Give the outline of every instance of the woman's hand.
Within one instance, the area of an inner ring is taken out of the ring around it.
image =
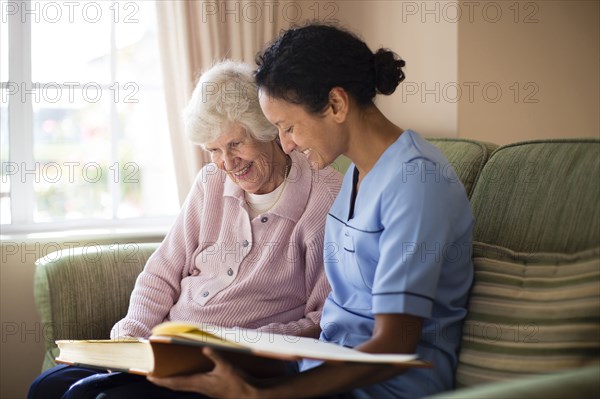
[[[209,372],[190,375],[161,378],[148,376],[148,380],[157,385],[178,391],[196,392],[214,398],[260,398],[258,388],[248,382],[251,378],[228,362],[213,349],[205,347],[202,353],[215,363],[214,369]]]

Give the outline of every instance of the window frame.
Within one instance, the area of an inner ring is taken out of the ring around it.
[[[110,180],[109,188],[112,199],[111,219],[89,218],[48,222],[34,222],[35,194],[33,180],[17,173],[7,177],[10,182],[10,223],[0,224],[1,236],[30,234],[70,230],[94,231],[96,229],[132,229],[139,231],[158,229],[164,232],[173,222],[177,214],[166,216],[146,216],[131,218],[118,218],[117,211],[121,194],[118,180]],[[8,81],[0,82],[1,90],[8,90],[11,83],[24,83],[32,89],[40,88],[45,82],[32,82],[32,15],[24,17],[19,12],[3,16],[8,24]],[[4,92],[8,100],[8,118],[8,135],[9,145],[8,162],[27,165],[31,168],[35,165],[34,152],[34,118],[32,96],[27,94],[24,101],[20,94],[11,95]],[[118,103],[110,101],[110,140],[111,165],[118,164],[118,145],[117,138],[121,130],[118,119]],[[117,66],[116,55],[117,49],[115,20],[111,18],[110,39],[110,85],[104,84],[98,86],[104,91],[114,87]],[[31,0],[20,0],[18,5],[31,8]],[[60,84],[60,88],[68,88],[68,85]],[[111,0],[111,7],[116,4],[116,0]],[[4,219],[0,214],[0,220]]]

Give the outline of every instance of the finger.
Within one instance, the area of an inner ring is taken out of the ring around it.
[[[152,376],[147,376],[147,379],[154,384],[178,391],[194,391],[198,384],[202,384],[204,379],[208,378],[207,374],[211,375],[219,370],[227,369],[227,368],[232,366],[225,360],[213,349],[206,347],[202,349],[204,355],[215,364],[215,368],[211,372],[203,374],[198,374],[182,376],[176,376],[159,378]]]
[[[222,357],[213,349],[209,347],[204,347],[202,350],[204,355],[205,355],[212,360],[222,361]]]
[[[231,364],[226,360],[215,350],[209,347],[204,347],[203,350],[203,354],[212,361],[215,365],[215,369],[219,367],[224,367],[231,366]]]

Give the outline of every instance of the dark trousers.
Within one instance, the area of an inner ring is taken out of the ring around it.
[[[151,383],[143,376],[119,372],[109,373],[87,368],[64,365],[60,365],[46,371],[35,379],[30,388],[27,399],[134,399],[201,399],[206,397],[199,394],[178,392],[157,386]]]
[[[26,399],[210,399],[202,395],[193,393],[178,392],[154,385],[143,376],[119,372],[109,373],[87,368],[64,365],[60,365],[46,371],[35,379],[31,385]],[[350,399],[354,397],[349,393],[323,397],[320,399]]]

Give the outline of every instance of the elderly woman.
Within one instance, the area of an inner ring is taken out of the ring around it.
[[[112,328],[112,338],[125,336],[148,337],[155,325],[167,320],[173,320],[257,329],[264,331],[318,337],[321,310],[329,289],[323,268],[324,225],[327,212],[341,186],[341,176],[333,169],[313,170],[305,156],[295,153],[286,155],[277,139],[278,131],[262,114],[250,65],[226,61],[215,65],[201,76],[184,115],[187,136],[210,153],[212,161],[200,171],[177,219],[161,245],[148,261],[134,288],[127,315]],[[37,378],[30,388],[29,398],[85,398],[103,394],[108,398],[158,398],[181,397],[182,394],[154,386],[143,377],[120,373],[106,374],[76,367],[57,366]]]

